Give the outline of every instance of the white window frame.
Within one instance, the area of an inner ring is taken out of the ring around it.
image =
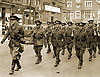
[[[68,7],[72,7],[72,1],[67,1],[67,8]],[[70,4],[69,6],[68,4],[69,2]]]
[[[74,11],[70,11],[70,19],[74,19]]]
[[[76,11],[75,12],[75,19],[81,19],[81,11]],[[80,18],[77,18],[77,13],[79,12],[80,14]]]
[[[85,7],[91,7],[92,7],[92,1],[86,1],[85,0]],[[86,3],[90,3],[89,2],[91,3],[91,5],[88,5],[86,6]]]
[[[91,18],[93,18],[94,12],[95,11],[90,11],[90,19]],[[87,11],[84,11],[84,18],[86,18],[86,13]],[[89,12],[89,11],[88,11],[88,12]]]
[[[69,20],[74,19],[74,11],[67,11],[67,14],[65,14],[69,16],[66,17],[66,20]]]

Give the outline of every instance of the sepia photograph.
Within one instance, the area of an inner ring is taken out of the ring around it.
[[[0,77],[100,77],[100,0],[0,0]]]

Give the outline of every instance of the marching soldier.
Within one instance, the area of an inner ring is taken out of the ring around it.
[[[98,53],[100,56],[100,23],[98,23],[97,31],[98,33],[97,46],[98,44]]]
[[[34,43],[34,49],[37,56],[38,57],[36,63],[34,64],[39,64],[42,60],[41,49],[42,51],[43,45],[46,47],[46,43],[45,32],[43,28],[44,27],[41,27],[42,22],[40,20],[36,20],[35,22],[36,26],[34,29],[34,30],[31,37],[32,37],[32,39]]]
[[[94,25],[93,20],[90,20],[88,21],[89,23],[86,30],[87,34],[87,41],[88,39],[87,43],[87,47],[90,55],[89,60],[91,63],[92,59],[92,54],[95,59],[96,57],[96,51],[97,43],[95,37],[96,34],[97,36],[97,32],[94,28],[95,24]],[[93,53],[94,50],[94,55]]]
[[[95,49],[96,47],[96,51],[97,51],[98,41],[98,33],[97,28],[97,24],[95,22],[94,27],[94,37],[96,45]],[[96,53],[92,56],[95,58],[96,58]]]
[[[51,46],[51,32],[52,34],[51,26],[52,26],[50,22],[47,22],[48,27],[47,27],[45,31],[47,42],[48,48],[47,53],[50,53],[51,51],[50,44]]]
[[[62,30],[64,34],[65,37],[66,26],[66,23],[62,23]],[[63,50],[61,54],[64,55],[65,51],[65,44],[62,48],[62,50]]]
[[[66,43],[67,49],[69,53],[68,55],[68,59],[70,59],[72,55],[73,42],[72,35],[73,35],[73,31],[72,27],[73,23],[71,22],[66,23],[68,24],[68,28],[67,26],[65,33]]]
[[[61,22],[57,20],[56,19],[55,24],[56,24],[54,30],[52,31],[51,42],[53,47],[54,55],[56,58],[56,62],[54,66],[55,67],[57,67],[60,62],[61,61],[59,55],[60,57],[60,52],[62,49],[63,44],[64,46],[63,42],[64,43],[63,41],[65,41],[64,37],[63,32],[61,29]]]
[[[16,66],[17,64],[17,69],[15,71],[17,71],[22,68],[21,67],[19,60],[21,56],[21,54],[19,54],[23,52],[23,46],[20,44],[25,42],[23,40],[24,36],[24,32],[22,26],[19,26],[18,22],[20,19],[16,16],[10,16],[11,25],[10,26],[7,31],[7,32],[4,36],[1,42],[3,45],[3,43],[8,37],[9,41],[10,53],[12,57],[12,61],[11,72],[8,74],[12,75],[14,72],[15,64]]]
[[[82,69],[81,68],[83,64],[83,55],[86,49],[86,41],[87,43],[86,35],[86,31],[84,26],[85,24],[81,22],[81,23],[76,26],[80,25],[79,26],[81,27],[77,30],[77,32],[74,37],[75,43],[75,45],[76,55],[79,60],[78,69]]]

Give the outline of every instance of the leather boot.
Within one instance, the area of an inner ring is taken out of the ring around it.
[[[55,67],[57,67],[59,63],[60,62],[56,62],[54,66]]]
[[[81,65],[79,63],[78,68],[79,69],[81,69]]]
[[[48,49],[47,52],[47,54],[51,52],[51,49]]]
[[[69,54],[68,57],[68,59],[70,59],[72,55],[73,54]]]
[[[15,72],[14,71],[16,60],[12,60],[12,65],[11,70],[9,74],[10,75],[11,75]]]
[[[89,62],[93,61],[92,60],[92,56],[89,57]]]
[[[65,51],[63,50],[61,54],[64,55]]]
[[[95,54],[94,52],[93,57],[96,58],[96,53]]]
[[[14,72],[14,70],[11,70],[9,74],[10,75],[12,75]]]
[[[21,66],[17,66],[16,70],[14,71],[19,71],[20,68],[21,70]]]
[[[35,63],[35,64],[39,64],[40,62],[38,58],[36,62]]]
[[[54,59],[56,57],[54,53],[53,56]]]

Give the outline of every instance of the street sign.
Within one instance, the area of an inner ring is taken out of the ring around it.
[[[47,5],[45,5],[45,10],[48,11],[59,13],[61,13],[61,12],[60,8]]]

